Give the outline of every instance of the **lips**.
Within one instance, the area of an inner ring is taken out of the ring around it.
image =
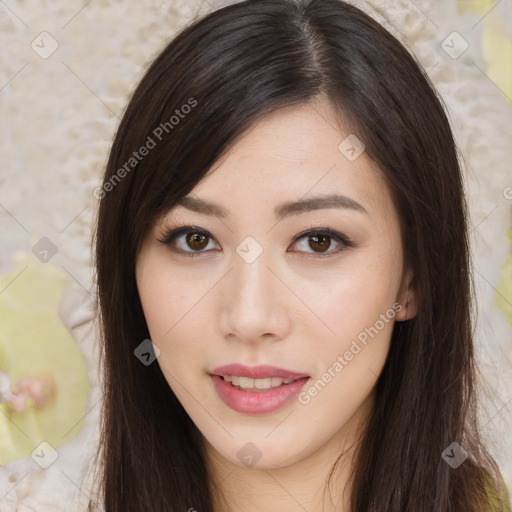
[[[238,363],[234,363],[215,368],[210,374],[223,377],[224,375],[246,377],[254,379],[260,379],[277,377],[294,381],[305,377],[309,377],[309,375],[305,373],[300,373],[284,369],[276,366],[266,365],[262,365],[250,367]]]
[[[212,384],[220,399],[230,408],[240,413],[251,414],[261,414],[274,412],[291,402],[294,397],[298,395],[306,383],[310,379],[306,377],[295,380],[289,384],[284,384],[278,387],[263,391],[259,391],[239,389],[222,379],[222,377],[215,375],[211,375]]]
[[[211,380],[215,390],[222,401],[230,408],[240,413],[251,414],[261,414],[274,412],[291,402],[294,397],[298,395],[306,383],[310,379],[309,375],[269,365],[250,367],[240,364],[230,364],[214,369],[210,375]],[[237,377],[242,386],[242,380],[251,379],[256,388],[261,387],[256,384],[260,382],[265,389],[245,389],[236,385],[223,377]],[[275,380],[282,381],[280,385],[268,388],[269,382]],[[265,378],[267,382],[261,382]]]

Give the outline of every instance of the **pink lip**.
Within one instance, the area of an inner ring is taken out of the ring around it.
[[[273,366],[263,365],[255,367],[249,367],[238,364],[231,364],[214,369],[210,376],[216,391],[225,404],[237,412],[251,414],[260,414],[272,412],[282,407],[292,400],[298,394],[310,377],[306,374],[301,374]],[[222,375],[240,376],[254,378],[278,377],[295,381],[268,391],[246,391],[235,387],[230,383],[223,380]]]
[[[274,366],[268,365],[262,365],[251,367],[236,363],[219,367],[213,370],[210,374],[221,376],[225,375],[234,376],[240,376],[252,378],[260,378],[279,377],[285,379],[296,380],[305,377],[309,377],[309,375],[302,373],[298,373]]]

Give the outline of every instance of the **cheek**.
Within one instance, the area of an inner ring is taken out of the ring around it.
[[[400,283],[401,271],[401,260],[390,246],[386,250],[355,253],[352,259],[347,258],[342,270],[330,273],[316,282],[316,286],[311,286],[311,282],[302,281],[302,288],[297,292],[307,297],[316,316],[310,315],[308,320],[303,322],[303,337],[313,341],[306,345],[306,360],[315,361],[315,379],[299,398],[300,403],[316,402],[317,406],[329,403],[337,403],[344,412],[354,411],[371,390],[386,361],[397,308],[395,301]],[[322,398],[313,398],[321,394]]]
[[[212,319],[207,315],[208,293],[213,283],[208,281],[187,278],[186,273],[173,269],[155,257],[150,264],[140,267],[137,278],[139,294],[151,340],[161,350],[157,361],[169,385],[180,401],[187,403],[190,399],[190,394],[182,392],[185,389],[194,390],[194,396],[205,391],[198,387],[198,378],[203,378],[205,369],[200,365],[204,358],[205,349],[210,345],[214,338],[212,333],[208,341],[208,334],[212,331],[205,326],[212,325]]]
[[[315,280],[304,279],[296,281],[296,292],[300,297],[304,297],[307,304],[317,316],[316,322],[324,339],[329,340],[347,340],[356,337],[361,331],[374,325],[380,318],[382,314],[388,313],[388,317],[394,318],[394,311],[392,307],[395,302],[400,284],[401,270],[399,259],[389,256],[385,258],[371,253],[356,255],[354,252],[354,257],[347,260],[345,265],[338,270],[329,271],[322,275],[316,274]],[[319,320],[323,322],[323,328]]]
[[[200,306],[212,284],[204,280],[199,280],[187,277],[186,273],[175,268],[171,268],[159,259],[154,259],[150,264],[140,270],[137,277],[137,283],[139,294],[145,317],[153,341],[164,345],[176,337],[176,333],[195,315],[201,310]]]
[[[381,372],[387,358],[396,312],[393,306],[398,283],[398,272],[397,279],[380,279],[379,274],[383,268],[367,267],[355,272],[348,272],[334,280],[323,299],[316,295],[311,297],[315,306],[315,311],[329,328],[329,331],[313,319],[306,324],[308,331],[304,333],[304,337],[315,342],[307,344],[305,360],[315,361],[315,373],[310,383],[298,396],[298,401],[304,408],[304,412],[314,416],[323,418],[323,429],[332,434],[348,422],[369,396]]]

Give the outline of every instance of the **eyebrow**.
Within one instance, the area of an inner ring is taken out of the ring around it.
[[[315,210],[333,208],[341,208],[348,209],[368,214],[367,210],[360,204],[349,197],[337,194],[331,194],[329,195],[319,196],[306,199],[282,203],[274,209],[275,216],[279,220],[291,215],[296,215],[309,212]],[[182,206],[187,209],[201,214],[210,215],[222,218],[227,218],[230,214],[229,210],[217,204],[202,199],[186,196],[177,202],[175,206]]]

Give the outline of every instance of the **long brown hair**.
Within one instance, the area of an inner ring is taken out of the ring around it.
[[[100,495],[107,512],[218,510],[207,473],[201,435],[169,387],[157,363],[145,366],[134,355],[134,349],[149,336],[135,282],[135,262],[143,237],[153,222],[193,189],[215,163],[256,120],[279,107],[302,104],[323,93],[363,141],[367,155],[379,166],[392,194],[400,218],[405,261],[412,270],[419,304],[415,318],[395,324],[388,358],[377,383],[375,405],[364,435],[352,480],[352,512],[476,512],[487,510],[486,484],[498,489],[498,468],[479,440],[475,404],[475,372],[471,310],[471,288],[465,202],[457,151],[443,106],[425,73],[400,42],[361,10],[339,0],[249,0],[212,12],[184,28],[154,60],[134,92],[117,131],[105,171],[95,235],[98,300],[101,328],[104,397],[99,458],[101,462]],[[469,458],[455,470],[446,463],[441,453],[455,441],[469,453]]]

